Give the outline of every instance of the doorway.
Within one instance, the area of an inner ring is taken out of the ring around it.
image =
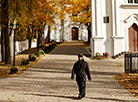
[[[78,40],[78,28],[77,27],[73,27],[72,30],[72,40]]]
[[[129,50],[130,52],[134,52],[138,51],[138,26],[135,24],[133,24],[129,29]]]

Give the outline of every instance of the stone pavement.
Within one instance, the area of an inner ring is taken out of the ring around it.
[[[105,60],[92,60],[86,57],[83,58],[89,63],[89,65],[92,75],[92,79],[91,81],[87,81],[86,96],[86,97],[81,100],[77,99],[78,94],[78,90],[77,85],[75,81],[70,79],[71,74],[71,70],[75,61],[77,61],[77,55],[80,51],[86,55],[90,55],[89,54],[86,49],[85,49],[81,46],[76,46],[76,47],[71,45],[67,47],[66,44],[62,45],[55,48],[51,53],[47,55],[40,61],[34,65],[28,70],[24,73],[20,75],[8,78],[0,79],[0,102],[138,102],[138,99],[134,97],[126,90],[117,84],[115,80],[114,81],[113,76],[122,72],[123,72],[123,61],[122,59],[116,60],[111,59]]]

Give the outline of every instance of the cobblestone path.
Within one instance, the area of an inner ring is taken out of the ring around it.
[[[62,45],[57,47],[49,54],[45,56],[42,60],[37,63],[24,73],[20,75],[13,77],[8,78],[0,79],[0,102],[137,102],[138,100],[138,99],[134,97],[126,90],[117,84],[115,80],[114,81],[113,76],[122,72],[123,72],[123,61],[122,59],[116,60],[111,59],[105,60],[92,60],[88,58],[84,57],[84,58],[89,64],[92,76],[92,80],[87,82],[86,97],[81,100],[77,99],[78,94],[78,90],[77,85],[75,81],[70,79],[71,74],[71,70],[75,61],[77,61],[77,54],[80,52],[84,53],[86,56],[90,56],[86,49],[81,46],[66,46],[66,44],[62,44]]]

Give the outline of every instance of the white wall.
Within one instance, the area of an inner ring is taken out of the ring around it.
[[[88,34],[87,27],[84,25],[79,23],[75,24],[73,23],[75,22],[72,22],[70,17],[69,16],[71,15],[66,15],[66,19],[68,20],[64,21],[64,36],[63,36],[65,41],[72,40],[72,27],[77,27],[79,31],[77,32],[79,33],[78,36],[78,40],[82,40],[87,41],[88,39]],[[60,25],[56,25],[58,26],[56,28],[55,39],[58,43],[60,40],[61,33],[62,31],[61,32],[60,20],[56,22]]]
[[[16,44],[15,51],[16,54],[25,50],[28,49],[28,40],[24,41],[14,43]],[[32,43],[31,48],[33,48],[37,46],[37,43],[35,38],[33,42],[32,40]],[[2,61],[1,52],[1,44],[0,47],[0,61]]]
[[[128,51],[129,49],[128,32],[128,28],[134,23],[136,23],[138,26],[138,4],[128,4],[127,1],[129,0],[91,0],[92,4],[91,6],[92,8],[92,34],[91,45],[92,55],[96,53],[97,52],[103,53],[104,52],[109,52],[111,56],[119,53],[123,51]],[[109,16],[109,23],[103,23],[103,17],[105,16]]]

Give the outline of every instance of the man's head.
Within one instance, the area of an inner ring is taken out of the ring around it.
[[[84,54],[80,53],[78,55],[78,60],[82,60],[83,59],[83,55]]]

